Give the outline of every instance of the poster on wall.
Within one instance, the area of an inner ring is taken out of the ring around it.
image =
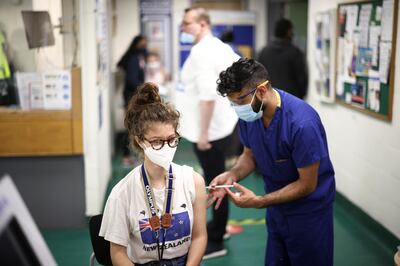
[[[72,99],[71,76],[70,71],[62,70],[58,71],[51,71],[42,73],[32,72],[16,72],[16,79],[18,90],[20,105],[23,110],[39,109],[54,110],[67,110],[71,109]]]
[[[335,35],[336,29],[335,25],[336,17],[336,9],[318,13],[316,17],[315,44],[315,61],[317,68],[315,83],[319,98],[322,102],[333,103],[335,98],[334,85],[333,87],[334,73],[334,63],[335,41]]]
[[[97,80],[98,88],[101,90],[105,89],[109,87],[110,70],[109,47],[109,33],[108,20],[107,1],[103,0],[96,0],[96,33],[97,55]]]
[[[19,102],[22,110],[39,109],[43,109],[44,107],[43,101],[42,78],[41,74],[36,72],[16,72],[16,81],[18,90]]]
[[[381,119],[387,120],[391,120],[394,84],[394,54],[397,40],[393,38],[396,29],[397,21],[398,1],[388,0],[356,2],[339,4],[337,24],[339,29],[337,33],[337,52],[335,73],[336,77],[336,100],[345,106],[352,108]]]
[[[69,71],[54,71],[50,72],[42,73],[43,90],[43,98],[44,108],[47,109],[52,110],[56,109],[61,110],[67,110],[71,109],[72,90],[71,89],[71,75]]]
[[[108,4],[106,0],[96,0],[96,41],[97,63],[97,70],[96,87],[98,91],[99,95],[105,95],[107,94],[102,92],[106,90],[110,87],[111,72],[110,63],[110,30],[109,26],[110,22],[108,14],[109,12],[108,8]],[[98,129],[102,129],[103,125],[103,118],[106,111],[103,107],[102,101],[102,97],[98,97],[99,114],[99,118]]]

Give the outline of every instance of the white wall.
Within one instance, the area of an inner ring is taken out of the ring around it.
[[[79,20],[79,53],[81,58],[82,78],[83,139],[84,143],[86,214],[91,215],[100,213],[111,172],[111,151],[110,100],[111,93],[114,89],[110,72],[111,60],[111,41],[109,32],[105,38],[107,48],[106,55],[108,63],[108,67],[104,73],[97,73],[98,53],[98,36],[96,36],[96,2],[107,2],[106,10],[110,10],[110,1],[104,0],[75,0],[79,14],[75,14]],[[11,57],[19,71],[45,71],[51,69],[60,69],[65,66],[70,66],[72,61],[73,46],[71,44],[71,39],[67,40],[68,46],[64,51],[64,41],[57,28],[54,32],[55,38],[55,46],[40,49],[39,53],[34,50],[29,50],[25,35],[21,13],[22,10],[49,10],[53,25],[59,24],[58,18],[62,16],[62,0],[22,0],[20,4],[12,4],[13,0],[0,0],[0,29],[5,31],[11,53]],[[64,6],[69,9],[64,13],[69,14],[66,23],[71,23],[72,5],[72,0],[64,0]],[[134,10],[128,10],[123,17],[128,18],[136,17]],[[101,116],[102,122],[100,127],[99,121]],[[64,63],[64,57],[69,60]],[[100,100],[102,102],[101,109],[99,104]],[[107,16],[109,23],[111,17]],[[126,4],[132,1],[126,0]]]
[[[173,67],[174,79],[178,81],[179,65],[179,48],[178,44],[179,44],[180,25],[182,21],[182,19],[184,15],[184,10],[189,7],[191,3],[190,0],[172,0],[172,29],[173,39],[172,37],[173,42],[172,46],[173,60],[173,64],[172,62]]]
[[[64,63],[64,68],[68,69],[74,65],[80,65],[80,61],[79,42],[80,44],[79,35],[79,0],[62,0],[63,27],[63,31],[66,33],[63,35]],[[75,27],[75,33],[73,32]]]
[[[16,70],[21,71],[33,71],[42,72],[48,70],[63,69],[64,65],[63,40],[63,35],[60,34],[58,29],[54,30],[55,45],[38,49],[29,50],[27,42],[22,18],[21,11],[26,10],[33,10],[40,11],[44,10],[49,12],[53,25],[59,25],[59,19],[62,15],[62,11],[61,0],[22,0],[19,4],[17,1],[7,0],[2,0],[0,3],[0,30],[4,31],[6,36],[7,42],[9,49],[9,60],[15,64]]]
[[[310,104],[316,108],[320,115],[327,132],[330,153],[336,173],[337,190],[343,194],[354,203],[398,237],[400,237],[400,119],[400,95],[399,91],[400,73],[399,65],[400,61],[400,55],[397,51],[395,63],[395,80],[393,106],[393,118],[391,123],[382,121],[338,105],[330,105],[322,104],[318,101],[314,81],[317,72],[314,62],[315,16],[317,12],[336,8],[337,3],[345,1],[317,0],[310,0],[308,12],[308,59],[311,75],[308,100]],[[400,23],[397,24],[397,47],[400,47]]]
[[[64,61],[63,36],[60,32],[58,27],[53,31],[55,42],[53,46],[44,47],[35,52],[36,68],[37,72],[42,72],[49,71],[57,69],[58,70],[64,69]],[[55,26],[60,24],[59,20],[62,16],[62,7],[61,0],[33,0],[33,11],[48,11],[50,15],[51,19],[52,25]]]
[[[267,7],[268,1],[260,0],[249,0],[249,5],[248,9],[256,14],[256,38],[255,42],[256,56],[260,50],[266,45],[268,24],[267,15]]]
[[[0,30],[4,32],[9,49],[10,61],[14,62],[16,69],[20,71],[35,71],[36,69],[34,51],[29,49],[26,39],[22,17],[21,12],[23,10],[32,10],[32,0],[24,0],[19,4],[13,4],[11,0],[0,0]]]
[[[108,182],[111,176],[111,160],[110,143],[111,139],[110,128],[110,95],[109,90],[113,89],[110,83],[110,73],[106,73],[102,75],[97,72],[98,56],[97,51],[96,20],[95,12],[96,8],[96,0],[80,1],[80,37],[81,43],[80,47],[82,67],[82,95],[84,143],[85,179],[86,203],[86,214],[90,216],[101,212],[104,198]],[[100,108],[100,100],[102,103],[102,108]],[[103,120],[100,126],[100,119]],[[111,52],[110,46],[108,51]]]
[[[132,41],[134,37],[140,33],[140,28],[139,7],[138,0],[116,0],[116,19],[115,36],[112,36],[112,44],[113,48],[112,53],[112,70],[116,70],[116,65],[117,63]]]

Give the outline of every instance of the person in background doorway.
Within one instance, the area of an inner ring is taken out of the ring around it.
[[[220,74],[218,85],[219,93],[228,97],[239,117],[240,136],[245,149],[235,165],[228,171],[218,176],[209,185],[233,185],[238,192],[234,193],[228,189],[214,188],[209,191],[210,205],[217,201],[215,209],[227,193],[236,206],[244,208],[266,208],[266,217],[268,236],[265,260],[265,265],[328,266],[333,265],[333,203],[335,195],[335,174],[330,158],[325,130],[318,114],[310,105],[289,93],[273,88],[267,70],[259,63],[252,59],[241,59]],[[265,194],[258,196],[248,189],[236,183],[247,177],[257,167],[261,173],[264,181]]]
[[[128,130],[130,142],[135,148],[144,153],[144,161],[120,181],[112,190],[106,204],[99,235],[110,241],[110,251],[113,265],[133,265],[199,266],[205,250],[207,241],[206,220],[206,196],[204,179],[190,167],[174,164],[172,161],[180,139],[178,132],[179,114],[172,106],[163,102],[160,97],[157,86],[151,83],[144,83],[130,100],[125,117],[125,125]]]
[[[268,45],[261,50],[257,60],[266,68],[270,75],[271,83],[277,88],[284,90],[301,99],[304,99],[307,93],[308,83],[308,73],[306,61],[304,53],[297,47],[292,44],[292,40],[294,35],[294,30],[292,22],[283,18],[276,22],[274,33],[275,39]]]
[[[234,44],[235,38],[235,36],[233,30],[229,29],[228,29],[221,34],[220,39],[223,42],[229,45],[233,50],[233,51],[241,57],[243,57],[242,53],[240,51],[236,45]]]
[[[153,51],[152,51],[147,54],[146,60],[145,77],[145,81],[154,83],[158,85],[160,94],[163,99],[168,99],[169,93],[168,89],[166,86],[166,82],[170,80],[170,76],[169,75],[162,64],[161,59],[158,53]]]
[[[176,108],[182,113],[181,130],[182,136],[192,143],[196,155],[204,172],[207,183],[211,181],[213,177],[225,171],[226,150],[230,145],[230,137],[237,123],[237,116],[227,100],[216,93],[216,83],[219,73],[239,58],[229,45],[225,44],[212,35],[209,13],[203,8],[187,8],[181,26],[182,34],[185,40],[191,40],[194,44],[187,59],[184,64],[181,73],[182,87],[176,91]],[[219,210],[214,210],[212,220],[208,223],[207,228],[209,238],[205,255],[203,259],[226,255],[228,251],[224,248],[223,237],[226,231],[228,216],[228,202],[226,198],[222,203]]]
[[[131,97],[136,93],[137,87],[144,83],[145,69],[145,59],[147,52],[147,41],[145,37],[141,35],[137,35],[132,41],[129,47],[121,58],[117,65],[124,73],[124,82],[123,95],[125,110]],[[126,132],[123,137],[122,143],[123,155],[122,164],[126,167],[133,167],[134,161],[131,156],[131,153],[129,147],[128,135]]]

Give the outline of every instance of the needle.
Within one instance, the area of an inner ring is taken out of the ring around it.
[[[206,186],[206,189],[223,188],[231,188],[235,186],[233,185],[217,185],[215,186]]]

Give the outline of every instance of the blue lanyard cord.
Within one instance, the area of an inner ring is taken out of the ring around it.
[[[155,202],[153,198],[152,188],[151,187],[148,180],[146,172],[143,163],[141,168],[142,176],[142,177],[145,189],[145,193],[147,197],[150,209],[152,216],[157,215],[157,213],[155,207]],[[168,182],[167,193],[166,202],[165,213],[170,213],[171,211],[171,207],[173,188],[173,179],[172,166],[170,166],[168,176]]]
[[[173,192],[173,181],[172,166],[170,165],[168,176],[168,180],[167,195],[166,202],[165,213],[170,213],[171,211],[172,194]]]
[[[144,186],[145,193],[147,198],[148,206],[150,210],[152,217],[157,216],[157,212],[155,207],[156,205],[154,195],[151,188],[143,163],[141,169],[142,178]],[[166,193],[166,201],[164,214],[170,215],[172,202],[173,186],[173,178],[172,168],[171,164],[169,168],[168,179],[168,185]],[[160,249],[159,236],[160,227],[156,230],[152,228],[155,234],[157,242],[157,249],[159,261],[161,261],[163,257],[164,248],[165,244],[166,234],[168,227],[164,228],[161,222],[161,228],[164,229],[163,239],[160,253]]]

